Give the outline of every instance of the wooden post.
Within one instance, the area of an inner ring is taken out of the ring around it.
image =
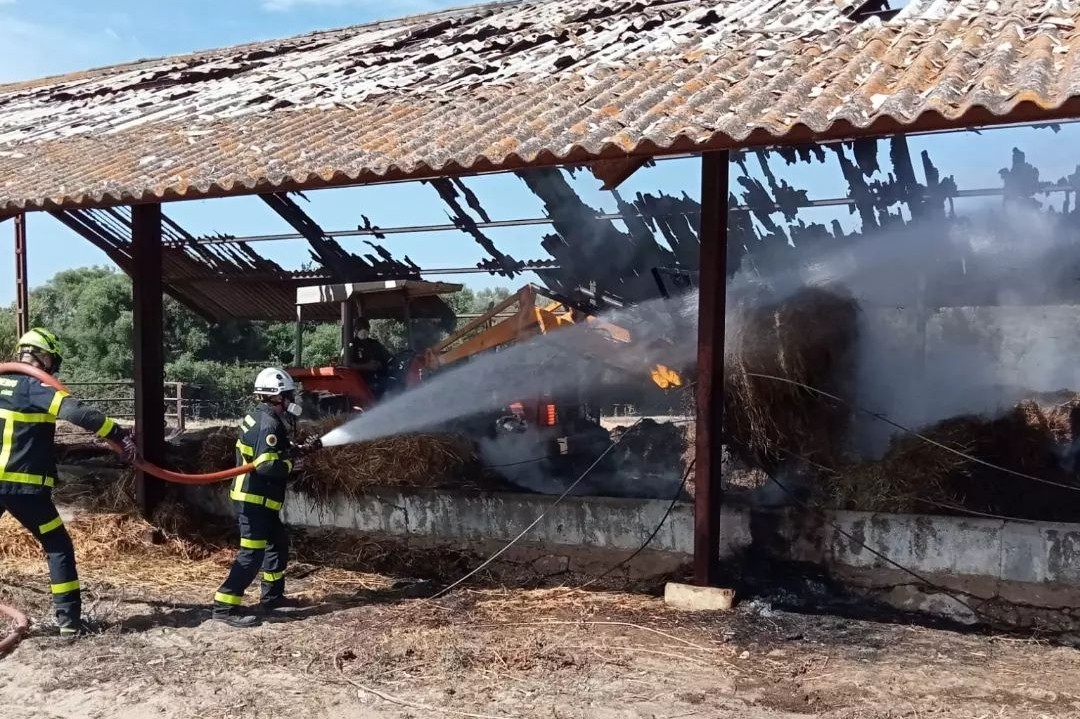
[[[135,411],[136,437],[140,456],[153,464],[163,464],[165,459],[165,427],[162,257],[161,252],[162,212],[159,204],[136,205],[132,209],[132,278],[133,296]],[[164,493],[161,481],[138,471],[136,475],[137,501],[144,516],[149,518]]]
[[[183,395],[184,386],[184,382],[176,382],[176,402],[177,424],[177,434],[183,433],[186,429],[186,423],[184,403],[184,393]]]
[[[722,498],[722,464],[725,330],[727,271],[727,226],[729,155],[724,151],[703,154],[701,176],[700,262],[696,412],[696,458],[694,564],[695,583],[702,586],[715,586],[720,582],[719,551]]]
[[[341,334],[342,356],[340,364],[343,366],[351,366],[352,362],[353,338],[353,333],[355,328],[356,316],[356,306],[351,297],[341,303]]]

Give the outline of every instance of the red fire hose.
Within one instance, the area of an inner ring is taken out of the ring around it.
[[[138,457],[134,462],[135,467],[151,475],[170,482],[189,485],[199,485],[217,483],[251,471],[255,468],[249,464],[217,472],[202,474],[186,474],[175,472],[159,467]],[[0,368],[0,374],[18,373],[30,376],[59,391],[69,391],[55,377],[31,365],[20,363],[1,363]],[[106,440],[112,450],[118,453],[122,453],[122,448],[115,442]]]

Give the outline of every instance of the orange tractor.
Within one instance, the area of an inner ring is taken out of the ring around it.
[[[376,390],[362,372],[350,366],[354,327],[357,318],[398,320],[404,324],[407,347],[393,356],[385,378],[386,395],[418,384],[424,376],[491,351],[587,321],[593,331],[577,337],[578,350],[598,361],[636,375],[641,368],[623,359],[621,350],[633,342],[629,330],[574,309],[558,300],[537,303],[545,291],[530,283],[433,344],[417,339],[415,320],[436,321],[445,328],[453,312],[440,296],[460,292],[462,285],[418,280],[390,280],[385,281],[304,287],[297,289],[297,344],[294,368],[287,369],[290,375],[302,385],[305,393],[321,397],[320,409],[338,411],[362,411],[376,402]],[[300,323],[304,319],[304,307],[337,303],[341,310],[341,349],[337,365],[327,367],[303,367]],[[544,425],[555,424],[556,409],[537,398],[516,403],[510,407],[516,413],[527,412],[529,420]],[[649,370],[651,380],[662,389],[682,386],[681,375],[664,365],[656,365]]]
[[[383,396],[404,390],[445,369],[532,338],[587,323],[591,331],[575,333],[573,346],[586,364],[600,364],[629,377],[640,377],[643,368],[629,358],[633,338],[628,330],[574,308],[559,299],[545,299],[545,290],[529,284],[443,337],[417,338],[414,320],[444,319],[448,306],[439,296],[459,291],[462,286],[416,280],[393,281],[300,288],[297,293],[298,319],[305,306],[337,302],[341,307],[342,333],[341,360],[337,366],[287,370],[302,386],[304,399],[310,410],[320,413],[362,411],[377,402],[375,390],[364,374],[350,366],[353,321],[360,315],[370,319],[398,319],[406,324],[407,349],[394,355],[383,381]],[[514,447],[510,455],[544,455],[548,474],[570,475],[579,469],[576,458],[588,457],[590,462],[607,445],[610,439],[580,388],[564,392],[558,397],[545,393],[524,397],[496,411],[456,422],[456,428],[478,439],[513,434],[502,444]],[[663,390],[682,386],[682,376],[662,364],[647,370],[653,383]]]
[[[620,369],[631,375],[637,375],[642,371],[640,366],[626,359],[624,350],[634,341],[628,330],[568,306],[561,300],[550,300],[541,304],[537,301],[546,295],[543,289],[530,284],[525,286],[465,325],[426,351],[421,373],[438,370],[487,352],[586,322],[592,331],[575,335],[575,349],[588,358],[600,363]],[[537,426],[554,426],[559,424],[560,411],[550,397],[536,397],[512,404],[508,409],[523,420]],[[650,378],[659,388],[666,389],[682,386],[682,378],[676,371],[659,364],[650,369]]]
[[[401,322],[405,330],[405,347],[391,357],[390,365],[378,379],[385,394],[419,383],[425,355],[414,348],[426,344],[416,335],[417,319],[446,331],[452,329],[456,321],[453,311],[440,296],[459,292],[463,285],[416,280],[386,280],[380,281],[302,287],[297,289],[296,304],[297,327],[294,366],[286,371],[303,387],[307,411],[313,414],[344,413],[366,409],[376,402],[377,388],[371,375],[351,366],[356,320],[361,317],[371,320],[387,319]],[[303,367],[302,322],[312,315],[319,316],[329,303],[340,306],[341,338],[338,362],[334,366]]]

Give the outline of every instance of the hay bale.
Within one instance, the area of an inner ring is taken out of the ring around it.
[[[961,416],[945,420],[920,431],[926,437],[971,456],[967,459],[911,435],[896,437],[881,460],[846,466],[834,476],[821,476],[815,489],[815,501],[821,506],[868,511],[911,512],[958,514],[991,514],[1051,521],[1075,521],[1080,514],[1080,493],[1018,477],[980,463],[985,463],[1059,483],[1075,484],[1075,478],[1060,465],[1061,449],[1073,440],[1080,412],[1080,395],[1056,393],[1052,395],[1034,395],[1000,417]]]
[[[843,456],[851,418],[850,409],[797,386],[770,379],[749,376],[756,373],[789,379],[849,400],[854,369],[854,351],[857,338],[857,302],[851,297],[825,288],[806,288],[779,302],[748,301],[736,308],[728,324],[732,329],[726,361],[725,430],[731,451],[748,465],[770,472],[777,470],[793,453],[822,464],[833,466]]]
[[[474,489],[492,489],[503,485],[485,471],[472,440],[459,435],[439,433],[399,435],[324,449],[305,458],[295,488],[318,502],[324,502],[336,495],[355,498],[377,487],[414,488],[450,487]],[[304,426],[301,435],[310,434],[321,436],[344,423],[347,418],[338,416]]]
[[[305,458],[296,488],[323,502],[336,494],[354,499],[375,487],[419,488],[452,487],[482,488],[484,475],[472,442],[459,436],[438,434],[402,435],[326,449]]]
[[[864,511],[910,513],[918,511],[929,499],[943,502],[949,496],[948,485],[950,478],[970,471],[971,461],[945,449],[927,443],[916,437],[905,435],[893,439],[885,455],[879,460],[862,462],[841,468],[836,474],[825,473],[817,477],[813,490],[814,503],[822,507]],[[961,452],[970,453],[975,450],[980,426],[984,422],[977,417],[965,416],[946,420],[924,431],[928,438]]]

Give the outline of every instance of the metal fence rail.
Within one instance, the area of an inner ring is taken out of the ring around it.
[[[247,409],[247,397],[199,397],[199,385],[179,382],[165,382],[166,419],[179,432],[185,431],[188,422],[206,419],[231,419],[242,415]],[[117,419],[131,419],[135,418],[134,405],[134,382],[125,380],[112,381],[74,382],[66,384],[72,393],[82,401]]]

